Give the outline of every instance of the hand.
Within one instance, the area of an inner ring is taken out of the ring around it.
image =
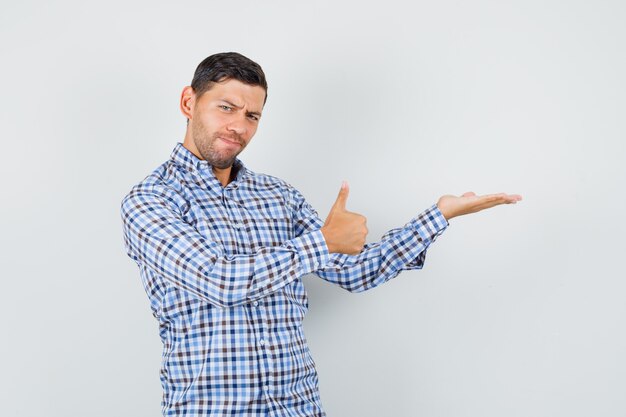
[[[321,230],[324,236],[329,252],[353,255],[360,253],[365,244],[365,239],[368,232],[366,225],[366,218],[359,214],[350,212],[346,210],[346,204],[349,192],[348,184],[344,182],[340,190],[336,201],[332,207]]]
[[[510,195],[503,193],[478,196],[472,192],[468,192],[459,197],[451,195],[445,195],[441,197],[437,203],[438,208],[446,219],[449,220],[454,217],[473,213],[499,205],[504,204],[514,204],[522,200],[522,196],[518,195]]]

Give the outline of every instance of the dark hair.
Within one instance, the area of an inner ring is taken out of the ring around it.
[[[268,88],[264,73],[259,64],[240,54],[235,52],[226,52],[212,55],[203,60],[198,66],[195,72],[191,85],[195,93],[198,98],[212,87],[215,83],[230,79],[234,79],[250,85],[261,86],[266,92],[264,103],[267,99],[267,90]]]

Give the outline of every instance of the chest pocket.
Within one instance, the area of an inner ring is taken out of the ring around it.
[[[229,216],[227,210],[221,206],[220,201],[216,199],[207,199],[205,200],[196,200],[186,215],[186,221],[196,229],[203,237],[209,241],[217,243],[225,249],[227,253],[231,253],[234,249],[233,244],[236,238],[232,233],[233,220]]]
[[[288,240],[293,239],[293,221],[291,211],[285,201],[277,196],[262,199],[258,198],[253,198],[243,203],[241,212],[245,229],[249,235],[253,250],[266,246],[277,246]]]

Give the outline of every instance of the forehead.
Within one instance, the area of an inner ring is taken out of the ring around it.
[[[204,101],[227,100],[232,103],[246,108],[251,111],[260,111],[263,107],[266,93],[262,86],[255,85],[250,85],[234,79],[227,79],[216,83],[200,97],[200,101]]]

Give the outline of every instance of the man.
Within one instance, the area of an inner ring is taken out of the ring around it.
[[[345,209],[349,190],[345,182],[324,223],[296,189],[278,178],[252,172],[237,157],[255,135],[267,96],[267,82],[260,66],[238,53],[226,53],[209,56],[198,66],[191,84],[183,89],[179,105],[188,122],[183,144],[177,143],[169,160],[133,188],[124,199],[121,206],[127,253],[138,265],[154,316],[159,320],[163,351],[161,378],[163,389],[162,411],[165,416],[325,416],[320,402],[316,371],[301,329],[308,302],[301,277],[311,272],[350,291],[364,291],[388,281],[404,270],[422,268],[427,247],[445,230],[451,218],[501,204],[518,202],[521,196],[501,194],[480,197],[468,192],[460,197],[446,196],[401,228],[391,230],[377,243],[365,245],[366,218]]]

